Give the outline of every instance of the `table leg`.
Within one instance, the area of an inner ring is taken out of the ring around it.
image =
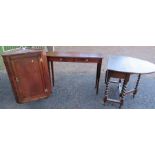
[[[98,66],[97,69],[97,81],[96,86],[97,90],[96,88],[96,94],[98,94],[99,86],[99,84],[101,72],[102,61],[96,65]]]
[[[51,77],[50,64],[50,60],[48,63],[48,70],[50,78],[50,84],[51,82]]]
[[[126,74],[125,78],[124,79],[122,90],[120,96],[120,107],[118,108],[121,108],[122,107],[124,102],[124,98],[126,94],[126,90],[127,86],[130,76],[130,74]]]
[[[108,94],[110,81],[110,75],[109,77],[108,72],[106,72],[106,79],[105,83],[106,81],[106,86],[105,90],[104,99],[103,98],[105,104],[105,102],[106,102],[108,98]]]
[[[52,77],[53,87],[54,85],[54,72],[53,61],[51,61],[51,67],[52,73]]]
[[[98,64],[97,62],[97,66],[96,75],[96,79],[95,88],[97,88],[97,86],[98,80],[97,82],[98,78],[97,80],[98,76]]]
[[[105,83],[106,85],[108,75],[108,71],[106,71],[105,74]]]
[[[141,75],[140,73],[138,76],[138,77],[135,88],[133,94],[133,99],[137,93],[137,89],[140,81]]]
[[[119,77],[118,86],[119,92],[119,96],[121,96],[122,86],[122,82],[120,78]]]

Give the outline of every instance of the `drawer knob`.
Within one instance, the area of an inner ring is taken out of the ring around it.
[[[86,59],[86,62],[88,62],[88,59]]]
[[[34,63],[34,60],[32,58],[31,62]]]
[[[64,59],[60,58],[60,62],[61,61]]]

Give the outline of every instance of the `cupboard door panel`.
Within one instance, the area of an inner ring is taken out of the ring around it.
[[[15,74],[15,80],[17,84],[17,86],[19,90],[20,96],[24,98],[28,98],[35,97],[42,95],[44,95],[45,91],[44,85],[44,81],[42,76],[41,73],[41,66],[38,58],[34,57],[25,57],[27,58],[21,57],[23,58],[14,59],[16,60],[12,61],[13,70]]]

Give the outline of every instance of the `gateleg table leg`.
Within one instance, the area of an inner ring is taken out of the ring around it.
[[[108,76],[106,80],[106,86],[105,90],[104,99],[103,98],[105,104],[105,102],[106,102],[108,98],[109,86],[110,81],[110,77]]]
[[[126,94],[127,85],[129,81],[130,77],[130,74],[128,73],[118,72],[107,70],[106,72],[105,81],[106,85],[104,97],[104,103],[108,101],[120,104],[119,108],[121,108],[122,107],[124,102],[124,98],[127,93]],[[111,83],[110,79],[113,78],[119,78],[119,100],[110,98],[108,97],[109,91],[109,84]],[[122,78],[124,80],[123,82],[123,86],[121,86],[121,82]]]
[[[120,96],[120,107],[118,108],[121,108],[122,107],[124,102],[124,98],[126,94],[127,85],[130,77],[130,74],[126,74],[124,80],[122,90]]]
[[[138,76],[138,77],[135,88],[134,87],[133,98],[134,98],[137,93],[138,86],[140,81],[141,75],[140,73]]]

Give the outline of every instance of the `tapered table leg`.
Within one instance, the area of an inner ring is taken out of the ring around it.
[[[97,64],[96,75],[96,79],[95,88],[97,88],[97,86],[98,80],[97,82],[98,78],[97,80],[98,76],[98,62]]]
[[[51,61],[51,67],[52,73],[52,77],[53,87],[54,85],[54,72],[53,61]]]
[[[50,84],[51,82],[51,77],[50,64],[50,60],[48,63],[48,68],[50,79]]]
[[[139,74],[138,77],[135,88],[134,87],[133,98],[134,98],[137,93],[139,82],[140,82],[141,74]]]
[[[97,67],[98,65],[97,70],[97,83],[96,90],[96,94],[98,94],[99,86],[99,84],[101,72],[102,61],[102,59],[100,63],[98,63]]]

